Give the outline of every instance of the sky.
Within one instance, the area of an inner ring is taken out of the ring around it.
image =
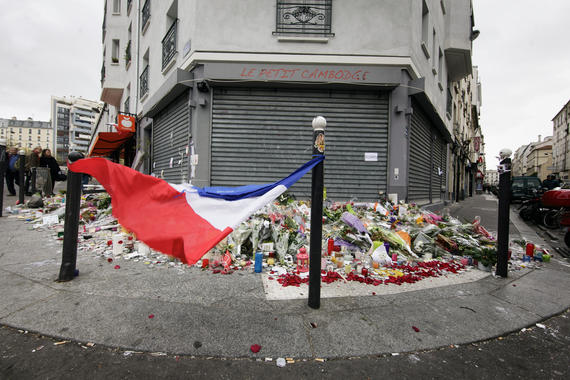
[[[552,136],[552,119],[570,99],[570,21],[570,0],[473,0],[475,21],[475,28],[482,32],[473,45],[473,64],[479,67],[483,101],[480,121],[486,144],[487,169],[494,169],[497,163],[495,158],[503,147],[514,151],[520,146],[537,140],[539,135]],[[100,97],[101,41],[103,10],[103,0],[0,0],[0,91],[0,117],[32,118],[46,121],[50,119],[50,96],[75,96],[97,101]]]

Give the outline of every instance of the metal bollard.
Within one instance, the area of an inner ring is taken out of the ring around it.
[[[321,267],[322,233],[323,195],[324,179],[324,162],[321,162],[312,169],[311,218],[310,251],[309,286],[308,306],[314,309],[320,308]],[[312,120],[313,134],[313,157],[324,155],[325,147],[325,135],[326,119],[321,116],[317,116]]]
[[[499,178],[499,197],[498,216],[497,239],[497,258],[496,275],[507,278],[508,273],[508,248],[509,242],[510,204],[511,182],[511,174],[510,170],[511,166],[511,159],[507,157],[500,161],[500,163],[503,167],[503,172]]]
[[[34,194],[35,194],[37,190],[36,187],[37,172],[37,168],[33,167],[32,169],[31,167],[31,193]]]
[[[19,192],[19,204],[22,205],[25,203],[25,197],[24,199],[25,191],[25,163],[26,159],[24,150],[20,150],[19,153],[19,174],[18,178]]]
[[[0,217],[2,217],[3,207],[3,203],[5,175],[7,168],[8,163],[6,160],[6,139],[0,139]]]
[[[82,173],[78,173],[68,170],[66,198],[65,214],[64,235],[62,257],[62,263],[60,269],[58,281],[63,282],[72,280],[75,276],[76,266],[79,219],[81,193]],[[68,162],[74,162],[85,157],[83,154],[78,152],[71,152],[68,157]]]

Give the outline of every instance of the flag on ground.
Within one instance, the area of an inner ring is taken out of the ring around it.
[[[193,264],[229,234],[253,213],[278,197],[316,165],[324,160],[324,156],[319,156],[306,163],[287,177],[274,183],[259,185],[249,185],[233,188],[221,187],[196,188],[187,184],[175,185],[158,178],[143,174],[127,167],[102,158],[85,158],[69,164],[69,169],[75,172],[88,174],[96,178],[111,196],[113,213],[121,225],[136,234],[137,238],[152,248],[164,253],[178,258],[184,263]]]

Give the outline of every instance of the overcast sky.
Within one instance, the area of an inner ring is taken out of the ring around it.
[[[483,105],[481,111],[481,124],[485,138],[488,170],[494,168],[498,151],[505,146],[514,150],[521,145],[537,140],[539,134],[543,136],[552,135],[552,118],[570,98],[570,51],[568,39],[570,32],[570,0],[473,0],[476,28],[482,32],[474,42],[473,64],[478,66],[482,83]],[[101,44],[101,28],[103,13],[103,0],[0,0],[0,117],[32,118],[46,121],[50,119],[50,96],[79,96],[96,101],[100,96]]]

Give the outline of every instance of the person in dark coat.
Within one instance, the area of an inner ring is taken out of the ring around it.
[[[61,170],[57,161],[51,154],[51,149],[43,149],[40,159],[40,167],[45,167],[49,168],[50,172],[50,176],[53,184],[55,185],[55,181],[65,181],[67,178],[67,176],[61,172]]]
[[[25,192],[28,196],[32,195],[30,191],[30,187],[32,176],[32,172],[33,168],[39,167],[40,161],[40,154],[42,151],[41,147],[37,146],[26,158],[25,167],[25,173],[26,177],[25,182]]]
[[[6,180],[6,184],[9,192],[9,196],[15,196],[16,192],[14,184],[18,182],[18,172],[14,170],[7,166],[5,176]],[[15,147],[11,147],[6,153],[6,162],[9,163],[12,156],[18,156],[18,149]]]

